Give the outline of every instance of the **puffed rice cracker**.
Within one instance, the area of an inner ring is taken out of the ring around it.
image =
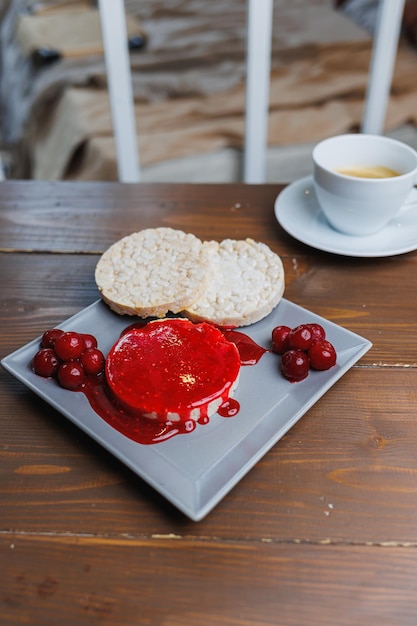
[[[137,315],[144,318],[150,316],[165,317],[168,312],[177,313],[190,306],[202,296],[210,281],[214,244],[203,245],[202,241],[192,234],[166,227],[147,229],[133,233],[116,242],[106,250],[97,263],[95,274],[96,283],[103,299],[111,309],[120,314]]]
[[[214,278],[201,298],[185,310],[184,314],[194,321],[209,321],[221,326],[245,326],[256,322],[268,315],[280,300],[284,292],[285,282],[283,265],[280,257],[271,250],[267,245],[248,238],[244,240],[238,240],[226,239],[220,243],[207,241],[204,245],[210,246],[211,251],[215,244],[214,264]]]

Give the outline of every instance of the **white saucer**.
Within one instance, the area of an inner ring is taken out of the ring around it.
[[[343,234],[335,230],[328,222],[318,205],[314,191],[312,176],[293,182],[280,193],[275,202],[275,215],[279,223],[291,236],[304,243],[320,250],[346,256],[357,257],[382,257],[402,254],[417,249],[417,209],[409,210],[400,217],[393,219],[382,231],[370,236],[358,237]]]

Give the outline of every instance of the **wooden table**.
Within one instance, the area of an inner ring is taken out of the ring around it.
[[[417,254],[378,259],[353,259],[322,253],[291,239],[274,220],[273,205],[281,185],[126,185],[115,183],[52,183],[8,182],[0,184],[1,307],[1,358],[98,299],[93,272],[100,253],[121,236],[146,227],[169,226],[189,231],[204,239],[251,238],[265,242],[282,257],[286,272],[286,298],[371,340],[374,347],[331,388],[202,522],[191,522],[141,480],[9,374],[1,370],[0,475],[0,621],[3,626],[112,625],[190,626],[319,625],[416,625],[417,616],[417,288]]]

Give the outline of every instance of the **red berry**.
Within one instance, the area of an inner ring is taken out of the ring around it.
[[[310,363],[307,354],[301,350],[295,349],[287,350],[282,356],[281,361],[281,371],[285,378],[292,382],[297,382],[306,378],[309,372]]]
[[[64,333],[55,340],[54,349],[56,355],[60,360],[64,361],[77,360],[85,350],[85,343],[82,334],[70,331]]]
[[[103,353],[97,348],[93,347],[88,349],[81,355],[80,360],[86,374],[91,375],[96,375],[100,373],[104,370],[105,359]]]
[[[97,340],[94,335],[83,333],[82,336],[84,340],[86,349],[95,348],[97,348],[98,342],[97,344]]]
[[[301,324],[291,330],[288,336],[289,347],[292,349],[298,349],[303,351],[308,350],[314,341],[314,337],[312,329],[310,328],[308,324]]]
[[[84,384],[85,380],[85,374],[84,370],[82,366],[79,362],[75,361],[64,362],[59,368],[58,371],[58,379],[61,386],[66,389],[71,390],[77,390]]]
[[[64,331],[60,329],[55,328],[46,331],[43,333],[41,342],[43,347],[46,348],[53,348],[55,343],[56,339],[63,334],[64,334]]]
[[[316,370],[326,370],[335,365],[337,356],[334,346],[328,340],[316,340],[309,350],[308,355],[311,367]]]
[[[306,325],[311,329],[309,330],[311,330],[315,340],[324,339],[325,339],[326,336],[324,328],[321,325],[317,323],[310,323]]]
[[[272,351],[278,354],[282,354],[289,349],[288,336],[290,332],[290,327],[283,325],[281,325],[274,328],[272,332]]]
[[[32,362],[33,371],[38,375],[44,377],[54,377],[58,371],[59,362],[52,348],[41,348],[35,355]]]

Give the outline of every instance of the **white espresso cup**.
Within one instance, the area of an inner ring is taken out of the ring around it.
[[[328,138],[317,144],[313,151],[313,177],[314,187],[318,202],[329,223],[338,231],[355,236],[364,236],[376,233],[403,212],[413,206],[417,206],[417,192],[414,188],[417,177],[417,153],[414,149],[399,141],[383,136],[364,134],[348,134]]]

